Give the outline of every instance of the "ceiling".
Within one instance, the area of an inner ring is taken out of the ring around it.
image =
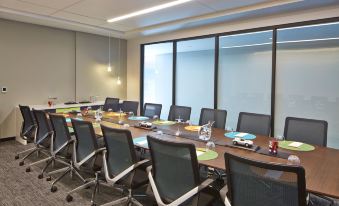
[[[193,27],[223,21],[228,21],[235,20],[255,15],[262,15],[268,13],[294,10],[339,4],[339,0],[237,0],[195,0],[169,8],[151,13],[112,23],[106,23],[107,19],[127,14],[133,12],[173,1],[174,0],[0,0],[0,18],[9,19],[61,28],[100,34],[107,35],[109,32],[113,36],[125,38],[130,33],[150,34],[167,31]]]

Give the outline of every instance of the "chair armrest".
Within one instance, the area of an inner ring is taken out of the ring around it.
[[[228,187],[226,184],[220,191],[221,200],[222,199],[224,199],[224,202],[225,206],[231,206],[231,204],[227,197]]]
[[[47,132],[40,140],[36,142],[36,144],[40,144],[42,142],[49,136],[53,134],[52,130],[51,132]]]
[[[106,181],[112,184],[114,184],[129,173],[140,166],[148,162],[150,161],[148,160],[143,160],[136,163],[132,165],[123,171],[113,178],[110,178],[108,170],[107,162],[106,159],[106,155],[107,151],[106,148],[103,152],[103,164],[104,168],[105,176]]]
[[[74,145],[73,148],[74,148],[73,151],[73,161],[76,167],[77,168],[78,168],[83,164],[89,160],[91,158],[101,152],[105,150],[105,148],[101,148],[96,150],[91,153],[85,158],[81,161],[79,162],[75,161],[77,160],[76,151],[76,144],[72,144]]]
[[[161,199],[160,195],[155,184],[151,170],[152,169],[151,166],[147,168],[148,176],[149,180],[157,202],[159,206],[176,206],[181,204],[190,198],[197,194],[202,190],[211,184],[214,180],[210,179],[207,179],[198,186],[189,191],[174,201],[169,204],[165,204]]]

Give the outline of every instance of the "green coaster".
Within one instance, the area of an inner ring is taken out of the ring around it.
[[[161,120],[158,120],[151,122],[156,125],[173,125],[177,123],[173,121]]]
[[[288,146],[288,145],[296,141],[279,141],[279,147],[285,149],[296,151],[312,151],[316,148],[314,146],[304,143],[299,147],[297,148],[298,147],[294,147]]]
[[[215,159],[218,157],[218,153],[212,150],[205,151],[207,150],[203,148],[196,148],[197,156],[198,160],[202,161],[206,160],[210,160]]]

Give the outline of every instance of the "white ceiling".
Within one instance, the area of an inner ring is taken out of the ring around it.
[[[32,23],[40,24],[55,27],[76,30],[107,35],[109,31],[113,36],[124,37],[133,32],[143,32],[156,29],[159,30],[166,27],[176,29],[186,27],[183,25],[202,25],[231,15],[258,11],[263,9],[276,8],[288,5],[293,9],[293,5],[306,1],[298,0],[194,0],[174,7],[168,8],[163,10],[113,23],[106,23],[107,19],[119,16],[161,4],[173,1],[174,0],[0,0],[0,18],[3,18]],[[327,6],[333,4],[338,4],[339,0],[306,0],[309,2],[318,2],[317,6]]]

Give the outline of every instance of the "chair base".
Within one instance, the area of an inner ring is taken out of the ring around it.
[[[70,177],[73,178],[73,174],[75,174],[81,181],[85,183],[86,181],[79,172],[74,166],[73,162],[71,161],[68,167],[63,168],[47,173],[48,177],[49,176],[46,180],[48,181],[51,180],[51,175],[56,174],[63,172],[63,173],[52,182],[51,187],[51,192],[55,192],[57,191],[57,187],[54,185],[62,179],[68,174],[70,174]]]
[[[100,206],[112,206],[124,204],[130,205],[143,206],[139,201],[134,198],[132,194],[131,189],[128,189],[129,193],[127,197],[124,197],[117,200],[111,201],[113,202],[106,203]]]

